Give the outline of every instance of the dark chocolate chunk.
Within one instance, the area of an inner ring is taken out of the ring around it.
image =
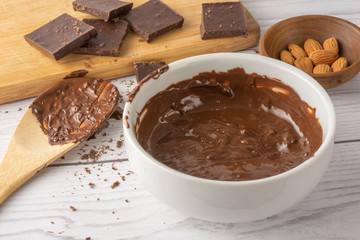
[[[136,77],[137,82],[139,82],[143,79],[149,74],[158,69],[161,67],[166,65],[166,63],[161,61],[146,61],[148,62],[142,61],[138,61],[133,63],[134,65],[134,69]]]
[[[96,35],[96,31],[95,28],[67,14],[63,14],[55,19],[36,30],[24,36],[25,40],[31,45],[50,57],[54,58],[56,60],[60,59],[69,53],[83,45],[88,42],[90,38]]]
[[[50,145],[63,144],[73,142],[79,142],[86,139],[107,125],[107,120],[114,112],[118,103],[120,96],[116,87],[110,83],[99,79],[83,77],[81,78],[74,78],[63,80],[56,85],[50,88],[36,98],[30,107],[34,116],[44,132],[48,136]]]
[[[157,79],[163,74],[169,70],[169,65],[165,65],[161,67],[148,74],[147,76],[142,79],[141,80],[137,86],[132,90],[128,96],[127,102],[129,102],[131,103],[136,95],[143,85],[143,84],[151,79]],[[125,120],[127,127],[128,129],[129,127],[128,120],[128,116],[125,116]]]
[[[105,56],[119,56],[120,52],[119,50],[122,43],[127,34],[128,30],[128,23],[123,20],[119,20],[115,22],[106,22],[100,19],[83,19],[84,22],[96,28],[98,35],[95,37],[90,39],[86,44],[82,46],[78,49],[74,50],[73,53],[80,54],[87,54]]]
[[[245,14],[241,2],[223,2],[219,3],[202,3],[202,22],[200,28],[201,37],[203,40],[217,38],[231,37],[238,36],[242,36],[247,37],[247,23]]]
[[[131,10],[133,3],[126,2],[115,0],[77,0],[73,2],[73,10],[78,11],[90,14],[94,16],[98,16],[102,18],[106,21],[108,21],[127,13],[127,12]]]
[[[84,77],[88,72],[87,70],[82,70],[84,69],[80,70],[74,71],[64,77],[63,79],[76,78],[80,77]]]
[[[142,39],[150,43],[154,38],[171,30],[175,28],[180,28],[183,24],[184,18],[160,0],[151,0],[131,10],[125,17],[125,18],[130,24],[131,29]]]

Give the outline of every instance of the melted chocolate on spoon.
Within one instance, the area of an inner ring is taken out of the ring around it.
[[[96,132],[105,122],[115,110],[120,96],[116,87],[110,83],[99,79],[83,77],[81,78],[73,78],[62,81],[37,97],[31,106],[32,112],[39,123],[43,131],[49,138],[49,143],[53,145],[58,144],[63,144],[71,142],[78,142],[84,140]]]

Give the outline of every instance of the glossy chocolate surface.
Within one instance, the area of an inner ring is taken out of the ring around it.
[[[246,74],[242,68],[236,68],[224,73],[205,72],[191,78],[172,85],[149,100],[139,115],[144,117],[135,126],[137,138],[142,147],[156,159],[172,168],[187,174],[203,178],[228,181],[251,180],[264,178],[282,173],[299,165],[311,157],[320,146],[322,142],[322,129],[318,120],[315,115],[315,109],[300,99],[297,93],[290,87],[277,80],[254,74]]]

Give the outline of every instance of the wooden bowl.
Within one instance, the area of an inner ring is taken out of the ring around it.
[[[322,15],[305,15],[303,16],[293,17],[282,21],[274,25],[267,30],[261,38],[259,46],[261,55],[271,57],[276,59],[280,59],[280,52],[285,49],[287,49],[288,44],[295,43],[302,47],[306,39],[311,38],[322,44],[327,38],[334,37],[339,41],[339,57],[346,57],[348,61],[348,67],[340,71],[322,74],[309,74],[314,78],[325,88],[332,88],[340,85],[354,78],[360,70],[360,28],[354,24],[346,20],[330,16]]]

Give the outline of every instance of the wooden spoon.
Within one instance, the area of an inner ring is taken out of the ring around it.
[[[13,135],[4,158],[0,165],[0,205],[18,188],[38,172],[47,166],[55,160],[79,144],[80,143],[69,143],[62,145],[50,145],[48,141],[48,137],[44,134],[40,126],[37,122],[30,108],[25,113],[17,127]]]
[[[64,80],[43,93],[33,102],[32,107],[27,110],[16,129],[4,158],[0,165],[0,204],[6,200],[13,192],[34,175],[65,153],[78,145],[81,141],[86,139],[97,131],[101,126],[111,115],[114,111],[119,99],[119,92],[115,86],[107,82],[100,79],[90,78],[73,78],[70,80]],[[45,130],[42,129],[38,121],[40,121]],[[49,138],[44,132],[49,132]],[[64,117],[63,113],[70,115]],[[49,144],[50,141],[56,145]]]

